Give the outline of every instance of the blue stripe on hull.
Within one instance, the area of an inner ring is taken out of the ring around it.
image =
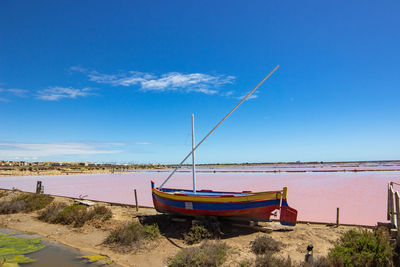
[[[277,199],[270,200],[246,202],[231,203],[233,202],[225,203],[221,203],[191,202],[194,210],[213,210],[217,211],[230,210],[238,210],[243,209],[256,208],[268,206],[277,205],[279,206],[281,200]],[[157,196],[153,192],[153,197],[158,201],[170,206],[181,208],[185,208],[185,201],[178,201],[165,198]]]

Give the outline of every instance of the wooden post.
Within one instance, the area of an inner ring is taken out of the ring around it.
[[[136,211],[138,211],[138,206],[137,193],[136,189],[134,189],[135,201],[136,207]]]
[[[336,223],[336,227],[339,227],[339,207],[337,207]]]
[[[390,182],[388,185],[388,192],[387,196],[388,194],[387,205],[387,220],[389,221],[391,219],[390,214]]]
[[[397,227],[396,223],[397,225],[396,219],[394,215],[394,194],[392,185],[390,185],[389,188],[389,204],[390,220],[393,226]]]
[[[40,194],[41,193],[42,183],[41,181],[37,181],[36,190],[36,194]]]
[[[399,200],[400,196],[399,198],[399,194],[396,190],[395,196],[396,212],[396,217],[397,225],[397,229],[399,226],[400,218],[400,214],[399,210],[400,212],[399,202],[400,202]],[[399,232],[398,230],[398,234],[399,236]]]

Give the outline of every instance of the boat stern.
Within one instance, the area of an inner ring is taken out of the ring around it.
[[[297,221],[297,210],[293,208],[289,207],[288,203],[287,202],[287,187],[284,187],[283,190],[281,205],[280,210],[280,223],[283,225],[291,226],[295,226]]]

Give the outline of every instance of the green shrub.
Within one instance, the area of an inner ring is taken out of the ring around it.
[[[328,258],[334,263],[345,266],[392,266],[392,249],[390,246],[388,232],[376,231],[372,232],[367,230],[358,231],[354,230],[350,230],[342,235],[338,241],[336,242],[334,248],[329,253]]]
[[[87,217],[91,219],[90,220],[95,219],[102,220],[100,221],[105,221],[111,218],[112,218],[112,211],[108,208],[104,206],[95,206],[94,208],[89,210],[88,213]]]
[[[257,256],[255,262],[255,267],[289,267],[296,266],[296,264],[292,263],[291,259],[289,256],[285,259],[280,257],[276,257],[271,254],[266,254]]]
[[[313,259],[312,263],[307,263],[305,262],[299,266],[306,267],[343,267],[343,262],[340,260],[334,260],[330,259],[327,257],[318,257]]]
[[[57,217],[59,212],[64,209],[67,205],[64,203],[58,202],[57,202],[50,204],[48,207],[40,212],[38,218],[39,220],[44,221],[50,223],[57,223]]]
[[[207,240],[197,247],[184,248],[173,257],[169,262],[168,266],[173,267],[186,267],[193,266],[210,267],[219,266],[225,262],[229,247],[225,243],[218,241],[209,241]]]
[[[153,240],[159,237],[160,233],[157,224],[143,226],[137,222],[133,222],[122,226],[111,232],[104,242],[106,244],[119,246],[123,246],[127,250],[138,248],[140,242],[146,239]]]
[[[159,228],[157,224],[153,224],[151,225],[145,225],[144,227],[145,237],[148,239],[154,240],[156,239],[160,236],[160,232]]]
[[[141,225],[137,223],[132,223],[128,224],[118,228],[110,233],[110,234],[106,239],[104,243],[109,244],[115,243],[126,246],[131,245],[139,241],[145,237],[144,229],[143,229],[142,225]]]
[[[85,205],[77,204],[73,204],[63,208],[63,209],[59,211],[56,217],[55,223],[58,223],[68,225],[73,224],[74,227],[79,227],[83,226],[85,222],[89,220],[87,216],[87,208]]]
[[[281,248],[283,244],[282,243],[271,238],[270,236],[266,235],[259,235],[261,236],[257,236],[255,240],[254,240],[250,243],[251,249],[252,252],[256,254],[261,254],[278,252]]]
[[[240,267],[248,267],[252,265],[252,261],[248,259],[244,259],[239,263]]]
[[[203,240],[205,239],[209,239],[211,236],[211,235],[207,229],[204,226],[200,225],[193,225],[188,233],[184,235],[184,237],[185,243],[190,244],[194,244],[199,243]]]
[[[5,201],[0,203],[0,214],[6,214],[22,212],[30,212],[42,209],[52,202],[54,198],[52,196],[40,194],[31,194],[27,193],[19,196],[9,201]]]
[[[72,225],[75,227],[82,227],[86,222],[97,219],[104,221],[112,217],[112,213],[110,209],[106,207],[100,206],[96,206],[92,208],[88,208],[87,206],[79,204],[73,204],[68,206],[62,203],[55,203],[49,206],[39,214],[39,220],[45,221],[51,223],[57,223],[67,225]]]
[[[27,206],[26,202],[22,200],[18,200],[20,201],[5,201],[0,203],[0,214],[6,214],[17,213],[25,210]]]

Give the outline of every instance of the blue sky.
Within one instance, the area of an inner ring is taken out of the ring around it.
[[[0,5],[0,159],[36,161],[91,161],[128,163],[175,163],[181,161],[191,148],[191,114],[195,113],[197,142],[249,91],[279,63],[280,69],[256,92],[255,97],[245,102],[197,151],[198,163],[219,162],[249,162],[383,160],[400,159],[399,123],[400,75],[400,1],[85,1],[1,1]]]

